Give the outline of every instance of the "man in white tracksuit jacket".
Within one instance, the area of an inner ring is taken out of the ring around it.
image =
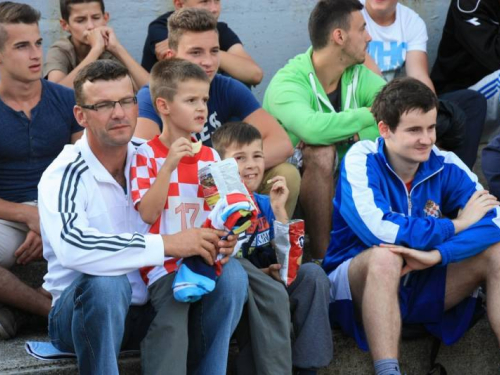
[[[189,229],[173,235],[142,235],[135,231],[140,222],[130,199],[129,175],[130,163],[135,150],[130,141],[134,131],[137,117],[137,103],[128,70],[115,62],[102,60],[89,65],[79,73],[75,81],[76,104],[74,111],[76,119],[86,130],[82,139],[73,146],[67,146],[43,174],[39,187],[39,205],[44,254],[49,266],[43,287],[53,295],[52,309],[49,316],[49,334],[54,346],[61,350],[77,353],[80,374],[118,374],[117,357],[120,349],[136,348],[147,331],[154,313],[147,301],[147,291],[136,269],[146,266],[163,265],[164,256],[182,257],[200,255],[209,263],[213,263],[217,251],[229,253],[236,240],[221,241],[224,232],[207,229]],[[195,354],[190,360],[193,373],[215,373],[211,369],[226,360],[230,337],[239,319],[247,294],[248,281],[240,264],[231,259],[227,264],[214,292],[192,307],[193,321],[202,325],[192,328],[197,335],[189,338]],[[158,348],[158,356],[162,355],[176,348]],[[204,338],[204,348],[197,342]]]

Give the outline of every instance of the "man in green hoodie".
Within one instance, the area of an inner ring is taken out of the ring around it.
[[[371,106],[377,93],[385,83],[383,79],[363,66],[367,45],[371,39],[365,28],[366,24],[361,13],[363,6],[358,0],[319,0],[309,17],[309,33],[312,46],[303,54],[298,55],[275,74],[266,91],[264,99],[264,108],[276,118],[286,130],[296,150],[296,158],[303,174],[299,199],[304,211],[310,239],[312,257],[316,260],[321,260],[329,243],[329,232],[331,228],[332,204],[334,193],[334,174],[337,163],[341,160],[351,144],[360,139],[374,140],[378,135],[377,125],[370,111]]]

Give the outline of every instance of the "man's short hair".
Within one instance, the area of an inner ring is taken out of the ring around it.
[[[38,24],[40,17],[40,12],[27,4],[11,2],[12,1],[7,1],[3,2],[0,2],[0,50],[2,50],[6,41],[8,37],[7,32],[3,26],[3,25],[8,24]]]
[[[97,2],[100,5],[103,15],[105,12],[104,0],[60,0],[60,6],[61,18],[65,20],[67,22],[69,22],[69,18],[71,13],[71,6],[76,4],[87,3]]]
[[[169,46],[172,50],[177,51],[180,38],[185,32],[197,32],[197,33],[209,31],[213,31],[218,32],[217,27],[217,20],[214,15],[205,9],[197,8],[181,8],[171,15],[168,20],[168,42]]]
[[[262,141],[262,136],[257,128],[247,123],[240,121],[235,121],[226,123],[217,129],[211,136],[212,144],[213,148],[218,152],[222,159],[224,159],[227,148],[235,145],[239,147],[249,144],[257,140]]]
[[[430,88],[420,81],[416,79],[408,77],[394,79],[390,82],[378,93],[372,106],[371,110],[377,122],[382,121],[389,126],[390,130],[394,133],[399,123],[402,115],[417,109],[425,114],[434,108],[438,108],[439,103],[437,98]]]
[[[186,60],[173,58],[157,62],[152,68],[150,76],[150,92],[153,104],[156,110],[156,99],[161,98],[172,101],[177,91],[179,82],[184,82],[188,80],[193,80],[202,81],[210,84],[210,79],[201,67]]]
[[[92,82],[100,80],[109,81],[117,80],[128,75],[130,78],[129,71],[123,65],[115,61],[106,59],[98,60],[89,64],[79,71],[74,81],[75,100],[78,105],[86,104],[83,92],[83,86],[86,81]]]
[[[311,43],[314,50],[319,50],[327,46],[332,30],[339,28],[347,31],[350,27],[351,15],[353,12],[362,10],[363,6],[359,0],[319,0],[312,12],[309,18],[308,29]]]

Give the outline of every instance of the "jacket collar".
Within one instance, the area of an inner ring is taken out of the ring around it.
[[[428,178],[437,173],[444,168],[443,158],[439,156],[440,150],[435,146],[433,146],[428,160],[424,162],[420,163],[419,167],[414,177],[412,185],[414,186],[420,182]],[[392,173],[395,173],[386,156],[385,143],[383,137],[379,137],[376,142],[377,146],[378,155],[379,157],[387,167],[391,169]]]
[[[359,65],[355,65],[347,68],[343,73],[339,83],[341,91],[343,107],[342,110],[344,111],[351,108],[357,108],[357,105],[355,95],[357,88],[359,73]],[[312,60],[313,47],[311,46],[305,53],[307,61],[307,72],[310,85],[315,95],[317,101],[318,109],[323,112],[321,103],[328,108],[332,112],[336,112],[317,77]],[[342,90],[342,85],[346,85],[346,91]]]
[[[311,45],[306,53],[308,76],[310,86],[314,93],[317,103],[318,109],[323,113],[323,106],[326,106],[330,112],[335,112],[335,111],[322,86],[317,77],[312,60],[312,56],[313,50]]]
[[[85,130],[81,138],[77,143],[79,147],[83,157],[95,179],[101,182],[106,182],[118,184],[105,167],[100,162],[92,151],[88,143],[87,134],[87,130]],[[129,180],[129,175],[132,158],[136,151],[135,147],[134,147],[130,141],[128,144],[126,164],[125,165],[125,174],[127,185]]]

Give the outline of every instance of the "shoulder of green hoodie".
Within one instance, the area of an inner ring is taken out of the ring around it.
[[[289,135],[294,146],[301,140],[307,144],[316,145],[329,145],[349,138],[357,133],[364,139],[374,139],[378,136],[378,132],[375,121],[369,109],[372,104],[377,93],[385,83],[383,79],[362,65],[357,65],[347,68],[341,79],[341,94],[343,111],[336,113],[333,109],[315,73],[311,59],[312,47],[307,52],[299,55],[289,61],[287,65],[278,71],[271,81],[266,91],[264,99],[264,108],[276,118],[286,130]]]

